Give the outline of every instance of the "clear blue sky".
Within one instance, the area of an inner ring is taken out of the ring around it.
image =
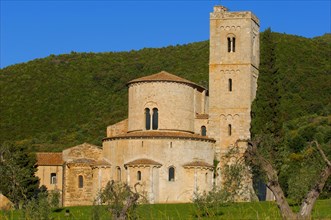
[[[309,37],[319,36],[330,32],[330,0],[322,0],[290,1],[284,0],[272,1],[230,0],[214,1],[210,0],[198,1],[109,1],[41,1],[29,1],[1,0],[1,68],[14,64],[48,56],[48,55],[74,52],[99,52],[136,50],[146,47],[162,47],[170,45],[183,44],[205,40],[209,39],[209,14],[213,9],[214,5],[224,5],[232,11],[250,10],[260,18],[262,31],[271,26],[272,31]]]

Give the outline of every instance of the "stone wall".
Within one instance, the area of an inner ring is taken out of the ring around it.
[[[129,105],[128,130],[129,132],[145,130],[145,108],[149,108],[152,112],[152,108],[158,108],[159,122],[158,130],[168,130],[189,132],[194,133],[194,123],[195,113],[205,112],[207,104],[204,91],[199,91],[190,85],[176,82],[142,82],[140,83],[134,83],[129,86]]]
[[[63,166],[47,165],[49,166],[41,166],[39,165],[37,169],[36,176],[38,176],[40,179],[40,186],[42,185],[46,186],[48,190],[62,190],[62,185],[63,179],[62,181],[63,173]],[[52,173],[56,174],[56,182],[54,183],[51,182],[51,175]]]
[[[146,182],[152,180],[149,184],[153,184],[153,195],[149,196],[154,198],[154,202],[158,203],[173,202],[190,202],[192,198],[194,190],[191,183],[194,183],[194,174],[190,174],[190,169],[184,168],[184,165],[196,161],[201,161],[212,166],[214,157],[213,141],[209,141],[174,138],[137,138],[135,139],[117,139],[109,141],[104,141],[103,145],[104,153],[104,157],[108,160],[112,162],[112,179],[117,180],[117,174],[119,167],[121,171],[121,180],[125,182],[129,181],[132,186],[135,182],[137,169],[126,169],[125,164],[138,159],[145,158],[155,161],[162,166],[151,169],[142,169],[142,182],[145,182],[145,186],[149,193],[151,193],[151,186]],[[175,177],[174,181],[169,181],[169,167],[175,167]],[[207,190],[212,186],[211,181],[204,185],[202,183],[200,190]]]

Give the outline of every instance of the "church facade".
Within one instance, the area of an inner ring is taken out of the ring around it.
[[[113,125],[107,127],[107,135],[103,140],[102,148],[85,143],[65,150],[61,153],[38,153],[38,170],[37,175],[41,180],[41,185],[45,185],[49,190],[59,189],[62,193],[62,202],[64,206],[83,205],[88,205],[92,204],[98,193],[110,180],[121,181],[132,186],[139,181],[138,189],[152,203],[168,203],[191,202],[195,192],[210,191],[214,185],[221,185],[222,173],[214,174],[219,171],[214,166],[220,167],[222,163],[221,158],[238,139],[246,139],[250,137],[250,117],[251,105],[256,93],[259,62],[259,20],[250,12],[229,12],[224,6],[215,6],[213,11],[210,15],[210,48],[209,71],[209,91],[203,87],[173,74],[163,71],[128,82],[128,118]],[[214,162],[220,160],[220,165]]]

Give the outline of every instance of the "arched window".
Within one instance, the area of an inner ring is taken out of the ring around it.
[[[79,175],[78,178],[78,188],[83,188],[84,182],[83,180],[83,176],[81,175]]]
[[[228,88],[231,93],[232,90],[232,80],[230,77],[228,80]]]
[[[56,173],[51,173],[50,178],[50,184],[56,184]]]
[[[119,167],[117,167],[117,181],[121,181],[121,168]]]
[[[152,124],[152,128],[153,130],[157,130],[158,128],[158,110],[157,108],[153,108],[153,114],[152,118],[153,118]]]
[[[231,136],[232,134],[232,125],[230,124],[228,124],[228,135]]]
[[[172,181],[171,182],[175,181],[175,171],[174,167],[169,167],[168,174],[169,174],[168,177],[168,181]]]
[[[142,177],[141,175],[141,171],[137,171],[137,180],[140,181],[141,181]]]
[[[236,42],[236,38],[234,37],[229,37],[227,38],[228,46],[228,52],[235,52]]]
[[[151,120],[150,110],[149,108],[145,108],[145,128],[146,130],[150,130],[150,126],[151,122],[150,124]]]
[[[206,131],[207,133],[206,128],[205,126],[201,126],[201,134],[202,136],[206,136]]]
[[[231,38],[229,37],[227,38],[228,44],[228,52],[229,52],[233,51],[231,49]]]
[[[232,52],[235,52],[236,44],[236,39],[234,36],[232,39]]]

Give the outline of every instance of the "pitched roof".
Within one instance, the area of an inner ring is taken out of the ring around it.
[[[161,72],[147,76],[146,76],[132,80],[128,82],[128,85],[133,83],[142,82],[151,82],[160,81],[175,82],[187,84],[191,86],[205,90],[206,90],[205,88],[197,84],[183,78],[177,76],[173,74],[169,73],[165,71],[161,71]]]
[[[152,165],[161,166],[163,165],[153,160],[148,159],[144,158],[140,158],[142,159],[137,159],[129,162],[125,164],[125,166],[129,166],[142,165]]]
[[[108,137],[104,138],[103,141],[111,140],[116,139],[136,138],[179,138],[184,139],[203,140],[208,141],[215,142],[215,140],[207,136],[203,136],[198,134],[194,134],[183,132],[178,132],[158,131],[136,131],[138,132],[133,132],[117,135],[118,136]]]
[[[204,167],[213,168],[213,166],[203,161],[192,161],[194,162],[187,163],[182,166],[184,167]]]
[[[37,165],[41,166],[44,165],[61,165],[63,164],[62,153],[43,152],[42,152],[38,153],[36,153],[37,161]]]

